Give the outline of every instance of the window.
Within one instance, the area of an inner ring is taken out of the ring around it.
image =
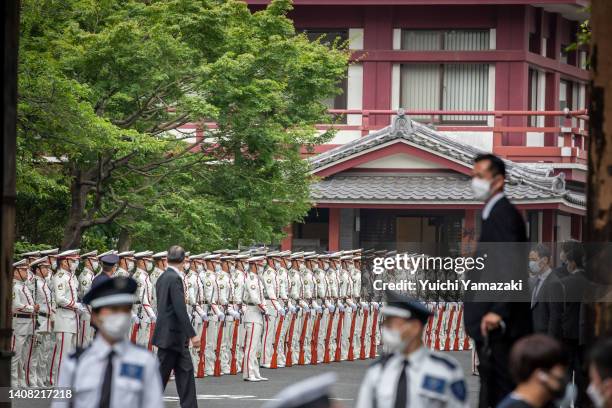
[[[403,64],[401,70],[401,106],[408,110],[458,110],[469,111],[488,110],[488,64]],[[444,115],[439,118],[440,123],[467,123],[482,124],[486,123],[486,117],[474,115]],[[422,116],[414,118],[426,121],[430,120],[431,116]]]
[[[402,42],[401,47],[403,50],[416,51],[427,51],[446,50],[459,51],[486,50],[490,49],[489,42],[489,30],[402,30]]]
[[[560,110],[567,108],[571,110],[572,108],[572,93],[573,87],[571,81],[562,80],[560,81],[559,96],[559,104]]]
[[[341,44],[348,41],[348,29],[305,29],[301,31],[308,37],[310,41],[320,40],[322,44],[330,45],[336,43]],[[346,77],[339,82],[338,86],[342,91],[341,93],[321,101],[330,109],[347,109],[347,102],[348,82]]]
[[[528,109],[532,111],[538,110],[538,71],[534,69],[530,68],[529,70],[528,85],[529,89],[528,96]],[[529,116],[529,126],[538,126],[538,116]]]

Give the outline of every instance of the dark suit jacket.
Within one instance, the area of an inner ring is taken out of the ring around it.
[[[181,351],[188,343],[188,339],[196,335],[187,312],[182,278],[171,268],[167,268],[160,276],[156,282],[157,306],[158,315],[155,330],[153,336],[152,343],[159,348]]]
[[[580,344],[585,344],[585,329],[582,315],[582,302],[586,300],[585,291],[590,290],[589,282],[586,277],[584,270],[581,269],[560,280],[564,288],[565,300],[562,312],[562,334],[561,338],[565,340],[580,340]]]
[[[534,332],[546,334],[556,338],[560,338],[562,334],[562,316],[565,298],[563,285],[557,275],[552,271],[542,283],[534,303],[531,307]],[[536,279],[532,277],[530,287],[532,291],[535,286]]]
[[[525,223],[521,215],[504,195],[493,207],[487,219],[482,221],[481,234],[478,247],[477,256],[487,255],[486,268],[480,272],[471,271],[467,276],[470,280],[484,282],[495,282],[515,280],[522,280],[524,293],[499,294],[500,301],[490,299],[491,294],[485,295],[485,301],[477,299],[474,294],[466,293],[466,301],[464,307],[464,321],[468,335],[476,341],[483,341],[480,331],[480,324],[483,316],[489,312],[495,313],[501,316],[506,325],[506,332],[491,333],[492,337],[504,337],[512,340],[532,332],[531,320],[524,317],[530,315],[530,310],[528,284],[528,274],[526,268],[527,251],[525,242],[527,241]],[[520,295],[525,302],[515,302],[503,301],[505,296],[512,296],[515,301]]]

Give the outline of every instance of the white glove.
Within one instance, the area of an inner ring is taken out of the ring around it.
[[[277,312],[279,316],[285,316],[286,312],[284,308],[283,309],[282,307],[278,309]]]
[[[322,311],[322,310],[321,306],[317,305],[315,308],[315,309],[317,313],[321,313]]]
[[[234,317],[233,314],[229,313],[226,317],[225,315],[225,321],[229,322],[233,322],[234,321]]]
[[[369,306],[367,302],[361,302],[361,305],[363,309],[367,311],[368,309],[369,311]]]
[[[350,305],[354,312],[355,311],[357,310],[357,306],[356,304],[352,304]]]
[[[220,312],[220,313],[217,314],[218,321],[222,322],[223,321],[225,320],[225,314],[224,314]]]
[[[132,314],[131,316],[131,320],[132,324],[137,324],[141,321],[140,320],[136,314]]]
[[[232,314],[235,319],[239,319],[240,317],[240,313],[238,311],[234,310],[230,310],[231,315]]]
[[[343,305],[338,305],[338,309],[340,312],[344,312],[345,309]]]
[[[83,314],[88,313],[88,310],[86,306],[81,303],[77,303],[78,312],[82,315]]]
[[[330,313],[334,313],[335,309],[334,305],[333,304],[329,304],[328,307],[328,309]]]
[[[297,310],[295,306],[291,305],[289,307],[289,312],[292,313],[296,313]]]
[[[373,305],[374,310],[379,310],[379,306],[377,302],[374,302]]]
[[[157,319],[158,318],[154,315],[149,318],[151,323],[155,323]]]
[[[205,313],[200,316],[203,322],[208,322],[209,320],[209,316]]]
[[[308,306],[304,306],[303,309],[304,313],[308,313],[306,314],[310,313],[310,308]]]

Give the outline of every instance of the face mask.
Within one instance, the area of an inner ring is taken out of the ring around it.
[[[129,271],[133,270],[135,265],[133,261],[128,261],[127,263],[127,267],[128,271]]]
[[[131,315],[128,313],[113,313],[115,314],[108,315],[102,318],[100,330],[109,337],[114,340],[120,340],[126,337],[130,330],[131,326]]]
[[[586,391],[587,394],[593,403],[593,405],[597,408],[602,408],[604,407],[606,402],[604,397],[599,389],[592,383],[590,383]]]
[[[276,269],[280,269],[281,267],[281,263],[277,261],[276,260],[275,265]]]
[[[382,327],[381,334],[382,338],[382,342],[388,347],[391,352],[401,352],[405,349],[407,345],[406,341],[402,339],[401,334],[399,331],[387,328],[388,327]]]
[[[538,263],[538,261],[530,260],[529,263],[529,267],[530,271],[534,274],[539,274],[540,272],[540,267]]]
[[[91,262],[91,266],[93,270],[94,271],[96,271],[99,267],[99,263],[97,261],[93,261]]]
[[[204,266],[200,264],[197,267],[197,271],[200,272],[204,272]]]
[[[562,390],[561,396],[555,401],[555,405],[560,408],[569,408],[573,406],[577,396],[577,390],[576,385],[572,383],[568,383]]]
[[[261,273],[259,274],[263,273],[265,268],[263,267],[265,266],[258,266],[257,269],[258,273]]]
[[[79,265],[78,262],[71,262],[70,265],[70,269],[72,273],[75,273]]]
[[[190,267],[190,263],[184,263],[183,266],[183,268],[185,272],[189,271]]]
[[[229,271],[230,273],[234,273],[236,271],[236,267],[232,265],[232,266],[229,267]]]
[[[474,195],[476,199],[481,200],[485,200],[489,197],[490,193],[491,181],[475,177],[471,180],[471,187]]]
[[[222,269],[221,265],[215,265],[214,267],[214,271],[217,272],[221,272],[222,270]]]
[[[53,260],[51,263],[51,266],[52,270],[55,270],[53,271],[57,270],[57,265],[58,267],[57,260]]]

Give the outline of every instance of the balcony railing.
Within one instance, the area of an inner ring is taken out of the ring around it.
[[[571,111],[566,109],[562,111],[467,111],[445,110],[418,110],[404,111],[409,117],[418,118],[419,122],[433,125],[436,130],[452,135],[453,132],[480,132],[493,138],[491,145],[494,153],[516,161],[577,163],[586,164],[586,152],[588,148],[588,110]],[[337,109],[330,109],[329,114],[348,117],[349,124],[332,124],[318,125],[317,129],[358,130],[363,135],[387,126],[390,122],[390,118],[399,112],[395,110]],[[442,119],[450,116],[476,116],[487,118],[486,124],[448,123]],[[542,135],[543,146],[528,145],[528,135]],[[529,126],[530,118],[543,118],[534,120],[543,126]]]

